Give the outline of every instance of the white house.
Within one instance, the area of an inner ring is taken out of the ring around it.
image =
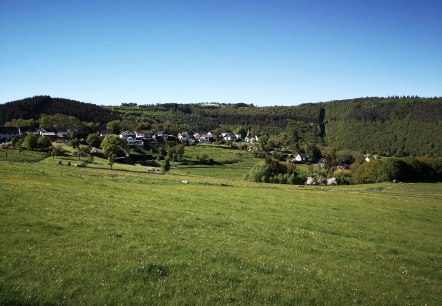
[[[249,143],[259,142],[257,141],[259,140],[258,136],[246,136],[244,140]]]
[[[52,138],[50,139],[54,139],[58,136],[57,135],[55,132],[51,132],[47,131],[44,129],[40,129],[38,132],[40,136],[45,137]]]
[[[219,136],[216,134],[214,134],[209,131],[206,135],[208,137],[212,139],[213,140],[214,140]]]
[[[134,138],[136,138],[136,134],[134,132],[130,131],[125,131],[121,133],[120,132],[119,137],[122,138],[128,139],[129,137]]]
[[[225,141],[236,141],[237,139],[237,138],[234,134],[230,133],[222,133],[222,136]]]
[[[127,144],[131,146],[143,147],[144,145],[143,141],[142,140],[131,137],[129,137],[125,140],[127,140]]]
[[[154,133],[153,131],[143,130],[138,130],[140,131],[135,131],[136,138],[141,139],[152,139],[154,135]]]
[[[214,139],[212,138],[214,137],[210,137],[206,134],[202,134],[204,135],[200,135],[197,139],[200,143],[204,143],[209,142]]]
[[[193,135],[196,140],[201,143],[212,142],[216,139],[216,136],[210,132],[203,134],[197,133]]]
[[[182,132],[177,135],[179,136],[177,136],[180,141],[183,142],[189,141],[191,138],[190,134],[186,131],[184,132]]]
[[[48,131],[46,129],[42,128],[38,130],[37,129],[37,134],[40,136],[42,136],[43,133],[47,133]]]
[[[168,133],[165,131],[158,131],[155,135],[155,139],[168,139]]]
[[[295,161],[298,162],[304,163],[308,161],[308,159],[306,155],[302,153],[300,153],[295,157]]]

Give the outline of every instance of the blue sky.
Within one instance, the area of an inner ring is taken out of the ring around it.
[[[407,95],[442,96],[442,1],[438,0],[299,0],[218,0],[98,1],[0,0],[0,103],[43,94],[105,105],[133,102],[140,103],[243,102],[259,105],[295,105],[301,103],[370,96]]]

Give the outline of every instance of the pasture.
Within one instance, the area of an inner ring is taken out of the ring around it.
[[[362,304],[399,304],[436,305],[442,300],[442,184],[380,184],[330,187],[312,187],[250,183],[239,180],[241,169],[229,178],[229,174],[218,167],[209,168],[212,174],[207,176],[194,170],[173,170],[177,174],[158,175],[139,172],[57,166],[56,160],[35,158],[29,163],[0,160],[0,221],[2,228],[0,235],[0,304],[331,304],[335,305]],[[140,167],[124,166],[126,170],[134,170]],[[189,184],[182,184],[181,180],[189,180]]]

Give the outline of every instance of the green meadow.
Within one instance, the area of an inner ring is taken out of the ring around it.
[[[172,169],[171,173],[185,175],[210,177],[230,180],[235,179],[241,180],[250,170],[251,167],[261,160],[257,158],[250,152],[232,149],[228,146],[200,145],[186,147],[184,159],[189,162],[197,162],[197,157],[205,154],[216,162],[216,166],[212,165],[184,165],[180,162],[174,163],[176,167]]]
[[[151,174],[141,167],[114,164],[114,170],[109,170],[105,160],[96,160],[92,167],[80,168],[58,165],[59,158],[47,157],[43,154],[11,151],[7,157],[1,151],[0,164],[0,304],[69,304],[73,305],[116,304],[202,304],[206,305],[241,304],[418,305],[438,305],[442,299],[442,184],[382,184],[324,187],[314,187],[250,183],[240,179],[253,161],[244,156],[235,163],[203,167],[174,168],[167,175]],[[190,159],[198,153],[185,150]],[[222,154],[235,154],[226,149]]]

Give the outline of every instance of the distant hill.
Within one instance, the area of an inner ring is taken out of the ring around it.
[[[421,155],[442,156],[442,98],[399,98],[365,98],[342,101],[336,101],[319,104],[325,109],[325,123],[326,129],[325,138],[328,144],[340,149],[351,149],[388,156]]]
[[[6,103],[4,104],[0,104],[0,125],[3,125],[7,121],[14,119],[38,119],[41,114],[54,115],[58,113],[76,117],[82,121],[91,121],[105,123],[112,120],[119,119],[119,115],[115,114],[111,111],[98,105],[60,98],[53,98],[49,96],[35,96],[33,97]]]
[[[104,123],[117,119],[122,119],[135,125],[148,121],[160,128],[166,126],[175,130],[205,131],[214,130],[232,130],[240,125],[253,133],[275,135],[285,134],[291,137],[295,135],[307,143],[317,143],[341,149],[355,150],[366,153],[394,156],[414,155],[423,156],[442,156],[442,98],[398,97],[390,97],[386,98],[372,97],[304,104],[296,106],[282,106],[260,107],[243,103],[234,104],[212,103],[177,104],[176,103],[162,104],[138,105],[134,103],[127,103],[120,106],[102,106],[46,96],[38,96],[0,105],[0,126],[12,119],[37,119],[42,114],[52,114],[60,113],[76,117],[81,120]]]

